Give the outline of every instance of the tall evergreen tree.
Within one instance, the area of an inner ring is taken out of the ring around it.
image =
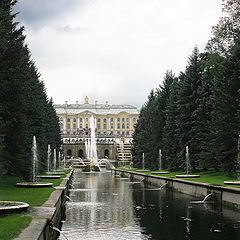
[[[240,101],[239,102],[240,96],[240,45],[239,39],[235,42],[235,46],[232,48],[230,57],[226,58],[221,66],[218,70],[219,72],[215,79],[214,83],[213,100],[214,108],[212,116],[212,130],[211,134],[213,139],[211,147],[216,159],[218,159],[219,164],[230,174],[236,171],[236,165],[237,147],[238,135],[240,131],[239,125],[240,125],[239,117]]]
[[[201,83],[202,73],[202,68],[198,49],[195,46],[193,53],[189,58],[189,62],[185,72],[180,75],[179,80],[180,78],[179,87],[180,85],[179,92],[179,100],[178,104],[179,110],[179,114],[177,122],[177,128],[179,140],[179,144],[181,149],[180,153],[178,155],[179,159],[182,163],[182,168],[185,168],[185,153],[186,146],[189,146],[191,157],[191,165],[194,169],[197,165],[197,160],[198,142],[196,138],[197,130],[195,126],[193,121],[194,117],[193,112],[197,109],[198,105],[199,92],[199,87]]]
[[[16,2],[12,0],[2,0],[0,3],[0,122],[1,120],[0,136],[4,136],[3,147],[1,151],[1,158],[5,169],[11,174],[15,174],[26,179],[30,179],[31,157],[31,150],[33,135],[37,138],[40,171],[46,169],[46,162],[47,142],[51,140],[47,129],[54,129],[53,143],[60,149],[60,139],[59,137],[60,131],[56,114],[53,110],[52,104],[48,101],[44,85],[39,79],[40,75],[31,58],[28,47],[24,43],[25,37],[23,33],[23,27],[18,27],[14,20],[17,15],[12,13],[12,9]]]
[[[172,83],[170,87],[170,93],[166,108],[166,122],[163,131],[163,156],[164,162],[163,167],[167,168],[170,170],[179,170],[181,165],[181,161],[177,158],[177,155],[181,150],[179,143],[179,139],[177,129],[177,123],[179,112],[179,83],[178,78],[174,78]]]

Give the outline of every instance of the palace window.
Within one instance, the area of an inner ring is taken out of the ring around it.
[[[125,132],[122,132],[122,135],[125,135]]]
[[[74,117],[73,122],[76,122],[76,118],[75,119]]]
[[[128,125],[127,123],[126,128],[129,129],[129,124]]]
[[[106,124],[104,124],[103,127],[103,129],[106,129]]]
[[[120,122],[120,118],[117,118],[117,121]]]
[[[120,123],[118,123],[117,126],[118,129],[120,129]]]
[[[70,118],[67,118],[67,122],[70,122]]]
[[[129,118],[126,118],[126,121],[129,122]]]
[[[73,129],[76,129],[76,124],[73,124]]]
[[[129,131],[127,131],[126,134],[129,135]]]
[[[70,129],[70,124],[67,124],[67,128]]]
[[[88,118],[84,119],[87,121],[85,122],[88,122]]]
[[[124,130],[125,128],[125,124],[123,122],[122,127]]]
[[[79,124],[79,128],[82,128],[83,127],[82,124]]]
[[[115,119],[111,118],[110,121],[113,122],[114,120]]]
[[[88,124],[86,124],[86,128],[88,128]]]
[[[103,122],[106,123],[107,121],[106,117],[105,119],[104,117]]]
[[[117,131],[117,134],[120,135],[120,131]]]
[[[97,128],[100,129],[101,128],[101,124],[97,124]]]
[[[101,120],[100,117],[99,119],[98,117],[97,122],[99,122],[100,124]]]
[[[122,118],[122,122],[126,121],[125,120],[125,118]]]
[[[114,126],[111,122],[111,125],[110,126],[112,130],[114,128]]]
[[[79,118],[79,121],[82,122],[84,120],[81,118]]]

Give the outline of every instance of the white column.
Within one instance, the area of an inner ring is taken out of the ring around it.
[[[86,118],[82,117],[82,123],[84,129],[85,127],[85,119]]]
[[[67,123],[67,117],[63,117],[63,130],[65,131],[67,127],[66,125]]]
[[[110,133],[111,129],[110,122],[111,124],[110,119],[111,118],[107,118],[107,132]]]

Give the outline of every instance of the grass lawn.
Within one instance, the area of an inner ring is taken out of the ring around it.
[[[5,201],[3,200],[10,201],[19,201],[26,202],[30,205],[29,209],[35,206],[40,206],[47,200],[50,195],[54,190],[54,188],[27,188],[15,187],[15,183],[20,182],[19,178],[11,176],[5,176],[0,179],[0,200]],[[4,216],[0,216],[0,240],[9,240],[13,239],[18,236],[22,229],[26,228],[30,223],[32,218],[28,216],[25,216],[25,213],[18,214],[12,214]],[[60,179],[45,179],[41,182],[53,182],[54,186],[58,186],[66,175],[62,175]],[[69,173],[70,170],[65,173]]]
[[[238,185],[225,185],[224,182],[225,181],[237,181],[238,179],[231,177],[227,176],[227,173],[223,172],[207,171],[195,171],[195,172],[191,174],[195,174],[200,175],[200,178],[180,178],[187,180],[192,181],[205,183],[217,185],[220,185],[235,187],[239,188],[240,186]],[[175,178],[176,175],[186,174],[187,173],[183,172],[177,171],[179,172],[170,172],[167,174],[153,174],[156,176],[162,176],[166,177]],[[126,167],[118,168],[121,170],[134,171],[138,170],[136,169],[131,168],[127,166]],[[151,172],[141,172],[143,173],[151,175]],[[151,171],[154,172],[159,172],[157,171]]]

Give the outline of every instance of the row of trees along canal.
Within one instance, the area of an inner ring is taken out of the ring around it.
[[[40,79],[40,75],[31,57],[30,51],[25,43],[24,28],[19,26],[15,21],[16,14],[12,14],[12,9],[17,2],[14,0],[1,0],[0,3],[0,138],[1,142],[0,155],[0,168],[2,172],[19,176],[26,180],[30,177],[32,140],[34,135],[37,137],[38,147],[38,165],[40,171],[46,170],[47,164],[47,152],[48,144],[51,144],[51,149],[55,149],[59,150],[61,142],[60,131],[58,120],[52,101],[48,99],[44,84]]]
[[[192,54],[189,58],[185,71],[180,73],[176,78],[171,71],[167,71],[162,86],[151,92],[146,103],[143,105],[133,138],[133,162],[135,167],[141,167],[142,160],[142,153],[145,152],[145,167],[152,169],[157,169],[158,165],[158,157],[159,149],[162,149],[163,168],[171,170],[184,170],[185,166],[185,147],[189,146],[191,165],[193,169],[198,167],[207,168],[223,169],[233,174],[237,169],[237,155],[238,138],[240,131],[240,4],[239,0],[227,0],[223,2],[223,9],[226,15],[221,18],[217,25],[213,27],[213,37],[209,40],[205,52],[200,54],[196,46]]]

